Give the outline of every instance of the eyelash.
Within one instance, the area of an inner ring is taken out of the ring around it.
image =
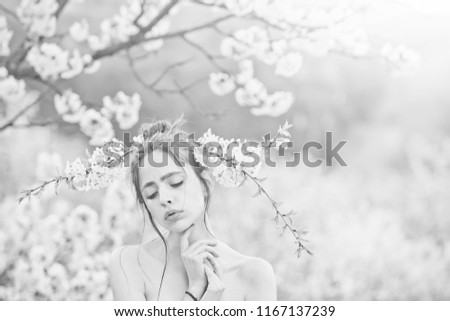
[[[180,182],[173,184],[169,184],[173,187],[176,188],[180,186],[184,183],[184,180],[181,180]],[[154,199],[158,193],[157,191],[151,195],[146,198],[148,199]]]

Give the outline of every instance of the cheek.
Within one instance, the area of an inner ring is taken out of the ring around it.
[[[164,213],[162,213],[162,209],[161,208],[157,203],[156,201],[148,200],[146,200],[146,205],[148,209],[153,217],[153,218],[159,222],[163,219]]]

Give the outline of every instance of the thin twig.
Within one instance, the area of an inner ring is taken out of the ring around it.
[[[4,12],[8,15],[10,16],[15,20],[19,22],[20,22],[20,21],[14,11],[9,9],[3,5],[1,3],[0,6],[0,10]]]
[[[0,131],[2,131],[9,127],[14,126],[14,122],[21,116],[35,105],[42,97],[48,93],[48,91],[47,91],[44,93],[39,95],[37,99],[24,107],[12,117],[8,120],[2,125],[0,127]]]
[[[207,51],[201,46],[186,37],[186,35],[182,35],[181,38],[187,43],[203,54],[213,66],[223,73],[228,73],[228,71],[226,70],[217,63],[216,60],[222,58],[226,58],[222,56],[215,56],[211,54]]]
[[[131,48],[143,42],[164,39],[168,39],[177,37],[205,29],[210,27],[216,24],[232,17],[232,15],[227,15],[204,24],[193,27],[175,32],[146,38],[145,35],[148,26],[142,29],[142,31],[135,35],[131,37],[128,41],[112,45],[102,50],[95,52],[92,56],[93,60],[97,60],[109,56],[113,55],[118,52],[126,49]]]

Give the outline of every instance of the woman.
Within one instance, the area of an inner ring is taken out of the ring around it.
[[[139,204],[148,217],[159,238],[143,244],[122,247],[112,254],[110,265],[110,277],[115,300],[276,300],[276,285],[273,270],[269,263],[261,259],[240,254],[218,239],[210,231],[207,211],[210,201],[212,180],[208,169],[199,165],[195,160],[192,148],[181,148],[177,155],[168,143],[172,142],[175,135],[180,134],[180,140],[187,139],[187,134],[179,129],[183,121],[179,119],[173,123],[162,121],[144,125],[141,131],[144,139],[143,148],[139,152],[131,167],[131,178]],[[164,236],[158,225],[168,231],[168,235]],[[164,166],[157,165],[165,161]]]

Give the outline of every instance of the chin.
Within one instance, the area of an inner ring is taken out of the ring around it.
[[[190,227],[193,223],[192,221],[182,220],[178,220],[178,221],[170,223],[171,224],[165,224],[165,228],[170,231],[179,233],[183,232]]]

